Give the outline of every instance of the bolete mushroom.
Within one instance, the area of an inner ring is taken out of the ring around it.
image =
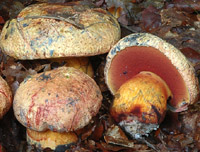
[[[173,97],[168,101],[168,106],[172,110],[178,112],[183,111],[187,109],[189,104],[192,104],[197,101],[199,92],[199,85],[197,77],[195,76],[195,72],[193,67],[183,54],[176,48],[170,44],[158,37],[151,34],[145,33],[136,33],[127,36],[120,40],[110,51],[107,57],[107,60],[105,68],[105,79],[106,83],[112,94],[115,94],[120,87],[124,83],[142,71],[148,71],[153,73],[157,75],[165,81],[172,93]]]
[[[12,105],[12,93],[10,88],[5,80],[0,76],[0,118],[2,118],[8,111]]]
[[[101,54],[108,52],[113,45],[120,39],[120,27],[115,17],[102,8],[95,8],[88,5],[81,1],[79,2],[73,2],[61,4],[56,3],[52,4],[44,3],[31,5],[22,10],[19,14],[16,19],[13,19],[6,22],[3,28],[0,38],[0,44],[3,51],[8,55],[18,59],[42,59],[75,56],[90,56],[94,55]]]
[[[13,104],[14,113],[18,121],[23,125],[28,128],[27,133],[27,140],[30,144],[34,144],[40,148],[50,147],[51,149],[55,149],[58,147],[62,147],[63,142],[69,143],[68,140],[69,138],[73,138],[73,142],[77,140],[76,135],[72,132],[84,127],[89,123],[93,116],[97,114],[101,105],[102,97],[101,92],[99,88],[93,79],[86,74],[74,68],[70,67],[61,67],[53,70],[30,76],[25,79],[20,85],[15,94]],[[69,132],[71,133],[64,133]]]

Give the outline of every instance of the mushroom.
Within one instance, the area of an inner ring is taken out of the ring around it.
[[[12,93],[10,88],[6,81],[0,76],[0,118],[2,118],[8,111],[12,105]]]
[[[112,94],[115,94],[122,84],[123,84],[128,80],[142,71],[148,71],[154,73],[164,80],[168,86],[172,93],[173,97],[168,102],[168,107],[173,111],[178,112],[183,111],[187,109],[189,104],[192,104],[197,101],[199,92],[199,85],[197,77],[195,75],[195,71],[192,65],[180,51],[170,44],[158,37],[151,34],[145,33],[136,33],[127,36],[120,40],[110,51],[107,57],[107,61],[105,67],[104,74],[105,72],[105,79],[106,83]]]
[[[74,68],[70,67],[61,67],[52,70],[27,77],[20,85],[15,94],[13,104],[14,113],[18,121],[23,125],[28,128],[27,133],[27,140],[29,144],[35,144],[35,146],[41,148],[49,147],[54,150],[58,147],[62,147],[64,141],[68,143],[68,139],[71,138],[73,142],[77,141],[77,136],[72,132],[84,127],[89,123],[93,116],[97,114],[101,105],[102,97],[101,92],[99,88],[93,79],[86,74]],[[64,133],[69,132],[71,133]]]
[[[163,80],[157,75],[151,72],[143,71],[138,74],[134,76],[121,85],[117,92],[115,93],[115,97],[110,112],[112,116],[119,125],[128,133],[135,139],[141,138],[142,135],[148,135],[152,130],[156,130],[159,126],[159,125],[163,120],[165,116],[167,104],[167,100],[171,98],[172,96],[171,92],[164,80]]]
[[[84,59],[83,57],[106,53],[120,38],[120,27],[116,19],[107,11],[100,8],[95,8],[81,1],[79,2],[71,2],[63,4],[52,4],[44,3],[31,5],[22,10],[18,15],[16,19],[9,20],[4,26],[3,30],[0,36],[0,46],[5,53],[17,59],[27,60],[36,59],[49,59],[53,62],[62,62],[68,66],[76,67],[83,70],[93,78],[93,70],[88,58]],[[87,62],[89,64],[81,66]],[[77,66],[80,62],[81,67]]]
[[[13,19],[6,22],[3,28],[0,38],[0,45],[2,49],[6,54],[15,58],[24,60],[27,59],[43,59],[52,58],[82,56],[91,56],[99,54],[107,53],[110,49],[120,38],[120,27],[115,17],[102,8],[95,8],[88,5],[81,1],[79,2],[74,2],[62,4],[54,3],[55,4],[44,3],[31,5],[22,10],[18,15],[16,19]]]
[[[115,121],[133,138],[141,140],[143,135],[148,135],[152,130],[156,130],[164,119],[167,108],[167,105],[172,111],[178,112],[186,110],[189,104],[193,104],[197,100],[199,91],[198,80],[195,76],[195,72],[193,67],[191,64],[181,52],[173,46],[156,36],[145,33],[136,33],[127,36],[120,40],[110,51],[107,57],[107,61],[104,70],[106,83],[112,94],[116,96],[111,107],[110,112]]]

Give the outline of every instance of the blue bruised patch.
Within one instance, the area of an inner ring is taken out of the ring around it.
[[[50,46],[52,44],[53,40],[52,38],[48,38],[48,45]]]
[[[53,56],[54,50],[50,50],[50,56]]]
[[[25,23],[24,22],[23,27],[27,27],[28,25],[29,24]]]

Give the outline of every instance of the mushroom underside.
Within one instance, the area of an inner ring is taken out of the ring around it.
[[[186,84],[185,83],[181,75],[178,71],[177,69],[165,55],[157,49],[152,47],[142,46],[131,46],[133,47],[128,47],[123,50],[121,50],[113,57],[108,73],[108,78],[107,82],[109,87],[113,94],[114,93],[120,88],[120,86],[135,75],[142,71],[149,71],[154,73],[161,77],[167,84],[172,92],[173,96],[173,98],[170,103],[171,106],[174,107],[181,101],[188,101],[190,100],[189,95]]]

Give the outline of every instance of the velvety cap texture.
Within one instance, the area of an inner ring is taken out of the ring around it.
[[[14,19],[7,21],[1,33],[0,42],[2,50],[8,55],[18,59],[38,59],[75,56],[90,56],[94,55],[101,54],[108,52],[113,45],[120,39],[120,27],[116,19],[104,9],[91,7],[90,5],[82,4],[84,2],[72,2],[74,3],[56,4],[50,4],[44,3],[31,5],[22,10],[19,14],[16,19]]]

